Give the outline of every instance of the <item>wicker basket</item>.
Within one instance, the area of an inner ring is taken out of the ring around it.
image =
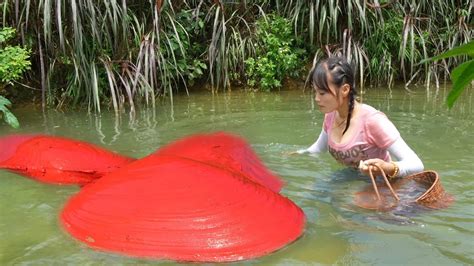
[[[451,195],[447,194],[442,186],[438,173],[434,171],[430,170],[429,171],[425,171],[405,177],[407,179],[411,179],[421,184],[428,188],[422,195],[415,199],[415,202],[423,205],[430,208],[443,208],[447,207],[452,203],[454,199]]]
[[[425,190],[420,196],[414,197],[404,201],[403,204],[411,204],[416,203],[428,208],[435,209],[445,208],[451,205],[454,199],[451,195],[447,194],[441,184],[439,176],[435,171],[425,171],[401,178],[395,179],[389,181],[384,172],[380,167],[376,166],[381,173],[384,179],[385,183],[378,183],[372,172],[372,167],[369,167],[369,172],[372,183],[372,185],[368,186],[362,191],[355,193],[354,204],[362,208],[383,211],[387,211],[400,204],[400,199],[396,191],[400,191],[403,187],[408,185],[409,181],[413,181]]]

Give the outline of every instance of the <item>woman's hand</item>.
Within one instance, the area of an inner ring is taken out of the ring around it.
[[[378,166],[383,169],[383,170],[387,176],[391,175],[395,172],[395,168],[393,164],[377,158],[375,159],[369,159],[364,161],[360,161],[359,166],[359,170],[364,174],[369,175],[369,167],[371,167],[372,172],[375,176],[382,175],[378,167],[374,166]]]

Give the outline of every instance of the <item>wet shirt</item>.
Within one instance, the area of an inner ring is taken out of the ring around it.
[[[391,121],[387,118],[385,114],[366,104],[360,104],[359,117],[355,122],[355,130],[350,139],[340,143],[335,142],[331,137],[331,126],[336,115],[335,111],[325,115],[324,124],[323,128],[328,135],[328,150],[333,157],[339,162],[345,165],[352,167],[357,168],[360,160],[365,160],[375,158],[379,158],[386,161],[390,161],[390,156],[387,150],[389,146],[395,142],[400,136],[398,131]]]

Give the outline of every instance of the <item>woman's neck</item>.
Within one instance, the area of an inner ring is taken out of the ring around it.
[[[342,121],[347,119],[348,117],[349,110],[349,106],[347,101],[343,101],[345,102],[341,104],[341,105],[336,111],[336,120],[338,121]]]
[[[346,103],[342,104],[336,111],[336,120],[340,122],[348,119],[349,109],[349,105],[347,101]],[[353,117],[356,109],[356,107],[360,104],[356,101],[354,101],[354,104],[351,117],[352,115]]]

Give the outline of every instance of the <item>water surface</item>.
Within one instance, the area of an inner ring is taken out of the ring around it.
[[[317,109],[310,93],[297,90],[266,93],[235,91],[213,95],[208,92],[195,92],[188,96],[176,96],[173,105],[166,101],[160,104],[155,111],[144,109],[139,111],[132,121],[126,112],[117,117],[111,112],[104,111],[100,116],[76,110],[62,112],[50,110],[44,114],[33,106],[13,110],[23,126],[17,131],[0,123],[0,136],[16,133],[43,133],[84,140],[132,157],[141,157],[174,140],[193,133],[221,131],[233,132],[245,138],[269,168],[287,182],[282,193],[301,207],[308,216],[304,236],[283,249],[261,258],[240,263],[245,265],[260,264],[286,265],[293,264],[323,265],[327,264],[376,265],[398,264],[411,265],[474,265],[474,182],[473,176],[474,146],[474,111],[472,90],[466,90],[452,110],[448,110],[443,103],[447,90],[429,91],[418,87],[413,94],[403,89],[395,89],[390,93],[384,89],[368,89],[362,96],[363,101],[386,113],[397,127],[406,141],[420,156],[426,168],[436,170],[440,175],[445,189],[456,197],[456,202],[448,209],[433,211],[422,211],[406,215],[398,213],[382,213],[359,209],[352,204],[352,194],[368,184],[368,179],[351,170],[345,169],[327,154],[316,156],[301,155],[288,156],[284,153],[309,146],[320,133],[323,116]],[[12,173],[0,170],[0,265],[17,265],[112,264],[116,265],[135,264],[175,264],[171,261],[142,260],[93,250],[70,237],[60,226],[58,216],[67,199],[79,190],[76,186],[59,186],[42,184]]]

